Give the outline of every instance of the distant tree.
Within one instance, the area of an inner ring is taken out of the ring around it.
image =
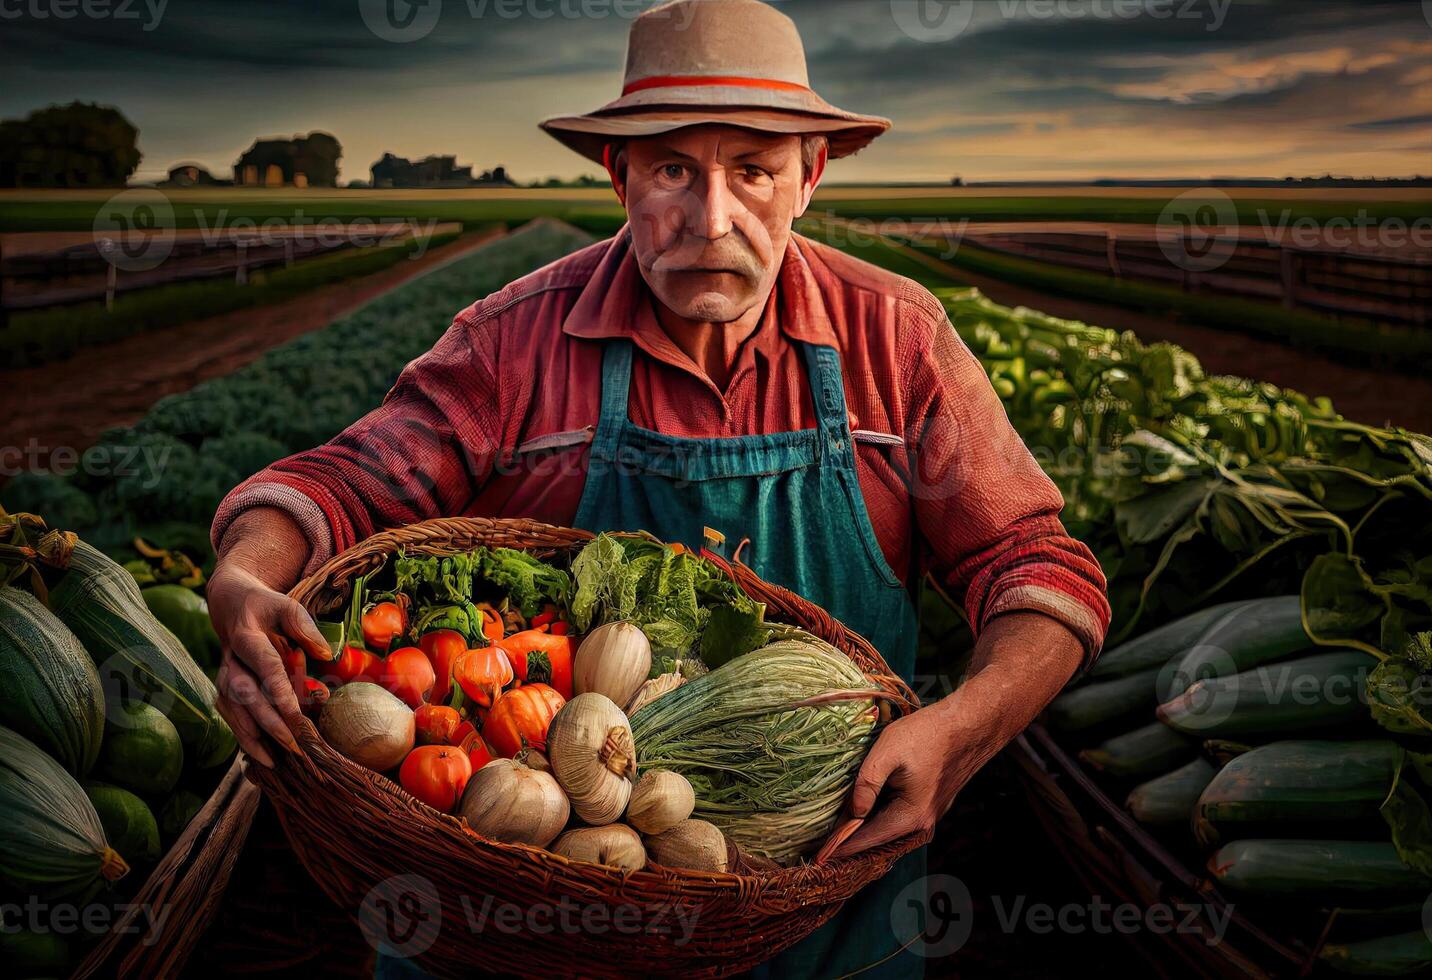
[[[139,165],[141,154],[137,147],[137,129],[115,108],[77,101],[64,106],[53,106],[33,112],[23,120],[0,121],[0,187],[90,187],[123,186]]]
[[[332,187],[337,185],[338,162],[342,155],[341,145],[336,138],[325,132],[315,131],[295,141],[294,171],[306,174],[308,186]]]
[[[951,186],[958,187],[962,187],[964,183],[961,176],[955,176],[951,178]]]

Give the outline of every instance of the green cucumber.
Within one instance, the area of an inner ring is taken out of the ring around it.
[[[1198,753],[1198,741],[1160,722],[1156,721],[1129,732],[1110,738],[1096,747],[1079,752],[1080,759],[1097,770],[1119,778],[1147,778],[1170,770],[1188,761]]]
[[[110,844],[132,868],[151,864],[157,861],[161,854],[158,823],[152,811],[140,798],[123,788],[103,783],[87,782],[84,788],[100,820]]]
[[[1083,685],[1066,690],[1053,700],[1045,712],[1050,724],[1059,731],[1076,732],[1124,721],[1135,724],[1147,719],[1147,712],[1156,705],[1155,688],[1158,672],[1156,668],[1114,679]]]
[[[1367,675],[1379,660],[1361,651],[1345,650],[1321,653],[1228,676],[1200,680],[1183,693],[1156,708],[1158,719],[1180,731],[1203,738],[1266,737],[1313,734],[1346,729],[1371,720],[1365,703]]]
[[[5,683],[0,699],[0,723],[40,746],[76,777],[83,777],[92,767],[100,749],[104,720],[104,698],[98,673],[78,638],[48,609],[30,593],[8,586],[0,588],[0,678]]]
[[[1323,740],[1290,740],[1257,747],[1229,761],[1203,792],[1194,811],[1194,834],[1206,848],[1214,848],[1223,835],[1248,836],[1249,827],[1314,826],[1378,819],[1380,807],[1387,798],[1402,767],[1405,754],[1402,748],[1388,740],[1335,741]]]
[[[1100,654],[1088,672],[1091,679],[1108,679],[1163,666],[1175,655],[1185,652],[1195,645],[1206,630],[1230,611],[1247,604],[1248,599],[1217,604],[1194,612],[1142,634]]]
[[[1334,969],[1347,974],[1363,976],[1397,976],[1426,975],[1432,971],[1432,935],[1425,928],[1408,932],[1349,943],[1324,945],[1319,955],[1323,962]]]
[[[1218,772],[1217,767],[1201,756],[1179,768],[1135,787],[1126,799],[1126,807],[1139,823],[1152,826],[1186,826],[1199,795]]]
[[[1250,839],[1235,841],[1220,848],[1209,858],[1208,867],[1218,885],[1240,893],[1260,897],[1286,897],[1332,902],[1376,896],[1381,900],[1425,895],[1432,890],[1432,878],[1404,864],[1391,842],[1324,840]]]
[[[1188,689],[1193,683],[1206,678],[1228,676],[1280,659],[1313,646],[1302,625],[1300,596],[1288,595],[1248,602],[1227,612],[1207,629],[1183,655],[1165,663],[1157,682],[1158,700],[1167,701]]]

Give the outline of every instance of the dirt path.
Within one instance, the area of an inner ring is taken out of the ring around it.
[[[78,452],[93,444],[100,434],[111,427],[135,423],[161,397],[191,388],[202,381],[232,373],[275,346],[323,326],[403,283],[463,257],[506,233],[500,228],[465,237],[377,273],[325,286],[289,300],[138,334],[110,344],[85,348],[65,361],[0,372],[0,482],[14,473],[16,449],[20,450],[20,469],[43,467],[53,449],[66,446]]]
[[[1113,305],[1052,295],[985,277],[891,242],[893,246],[930,268],[975,287],[995,301],[1008,306],[1026,306],[1055,316],[1121,330],[1130,329],[1146,342],[1165,341],[1179,345],[1196,355],[1209,373],[1236,375],[1266,381],[1311,395],[1327,395],[1344,417],[1375,426],[1390,423],[1420,432],[1432,432],[1432,378],[1347,363],[1339,357],[1223,329],[1184,322],[1171,315],[1152,314]]]

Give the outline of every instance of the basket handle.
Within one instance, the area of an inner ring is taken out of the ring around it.
[[[813,860],[816,865],[825,865],[829,863],[837,849],[847,841],[864,823],[864,818],[856,818],[848,819],[836,828]]]

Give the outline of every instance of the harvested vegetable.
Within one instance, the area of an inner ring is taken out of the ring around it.
[[[686,678],[676,670],[647,680],[638,688],[624,709],[629,716],[655,699],[674,690],[685,682]]]
[[[617,705],[627,705],[646,680],[651,668],[651,646],[642,630],[631,622],[615,622],[595,628],[585,637],[577,651],[574,672],[574,687],[577,694],[593,692],[603,695]]]
[[[111,712],[105,726],[105,736],[95,773],[104,780],[147,797],[158,797],[169,793],[177,784],[184,766],[184,751],[181,739],[175,727],[163,713],[143,702],[132,702]]]
[[[1158,675],[1159,701],[1167,701],[1188,689],[1194,682],[1213,677],[1221,677],[1253,669],[1306,649],[1314,644],[1303,629],[1299,596],[1291,595],[1251,601],[1237,606],[1215,621],[1189,648],[1183,655],[1169,662]]]
[[[695,807],[695,794],[688,780],[678,773],[666,770],[648,770],[641,777],[631,795],[626,814],[626,821],[644,834],[660,834],[690,817]]]
[[[1213,605],[1191,613],[1140,635],[1100,654],[1088,673],[1091,679],[1106,680],[1163,666],[1174,657],[1187,651],[1208,628],[1230,611],[1242,605],[1246,599]]]
[[[458,730],[463,724],[461,717],[456,709],[445,705],[435,704],[424,704],[415,709],[415,726],[416,738],[419,744],[457,745]]]
[[[400,699],[376,684],[358,682],[345,685],[334,692],[320,714],[319,728],[325,740],[344,756],[375,771],[383,772],[398,766],[412,749],[415,741],[415,715]]]
[[[1217,773],[1217,768],[1205,759],[1200,757],[1175,770],[1141,784],[1131,791],[1125,805],[1137,821],[1146,825],[1164,827],[1186,827],[1200,794]]]
[[[189,588],[179,584],[160,584],[141,589],[141,596],[152,613],[180,642],[193,659],[202,667],[218,666],[221,655],[221,643],[212,623],[205,598]]]
[[[845,655],[805,632],[785,627],[782,638],[691,681],[642,708],[632,719],[640,768],[673,770],[689,779],[696,796],[695,816],[713,823],[746,851],[788,864],[816,849],[832,830],[874,736],[878,712],[874,704],[881,695]]]
[[[529,629],[496,639],[493,645],[503,650],[511,663],[517,682],[524,684],[549,684],[567,701],[575,694],[573,682],[574,642],[565,635],[554,635],[546,629]]]
[[[552,851],[570,859],[620,868],[629,871],[639,870],[646,865],[646,852],[640,836],[631,828],[621,824],[612,824],[604,826],[579,828],[563,833],[551,846]]]
[[[380,686],[394,694],[410,708],[416,709],[424,703],[435,682],[435,672],[426,655],[418,647],[404,647],[390,653],[382,662]]]
[[[1148,712],[1157,704],[1156,685],[1159,674],[1159,668],[1151,668],[1109,680],[1098,681],[1068,689],[1054,699],[1046,710],[1049,723],[1061,732],[1076,732],[1116,723],[1139,724],[1147,720]]]
[[[180,835],[205,804],[205,799],[191,790],[180,789],[171,794],[163,803],[157,815],[161,836],[164,841],[172,841]]]
[[[435,677],[429,700],[436,704],[447,704],[453,684],[452,676],[453,666],[457,658],[468,649],[467,640],[459,633],[452,630],[437,629],[423,634],[418,645],[433,667]]]
[[[571,814],[568,801],[553,776],[529,768],[509,759],[496,759],[476,772],[469,781],[458,810],[475,832],[493,840],[547,847],[561,832]]]
[[[1148,778],[1185,763],[1198,752],[1198,740],[1155,720],[1150,724],[1107,740],[1097,747],[1079,752],[1080,759],[1093,768],[1118,778]]]
[[[1237,840],[1219,849],[1207,863],[1218,884],[1249,895],[1274,897],[1318,895],[1323,900],[1358,904],[1372,898],[1386,901],[1395,897],[1424,897],[1432,888],[1432,878],[1404,864],[1391,843],[1360,841],[1265,839]]]
[[[501,695],[494,704],[482,728],[482,737],[498,756],[512,758],[525,748],[543,749],[547,744],[549,725],[566,701],[553,687],[539,682],[512,689]]]
[[[556,777],[578,817],[592,825],[608,824],[620,818],[629,801],[636,769],[636,753],[628,719],[610,699],[598,693],[584,693],[567,702],[551,721],[547,736],[547,755]]]
[[[75,635],[31,594],[6,585],[0,588],[0,674],[6,689],[0,697],[0,723],[44,748],[73,775],[84,776],[93,765],[100,749],[104,719],[104,696],[95,666]]]
[[[381,601],[369,605],[363,612],[361,618],[361,630],[364,644],[369,650],[386,653],[394,641],[399,638],[407,631],[408,625],[406,602],[390,601]]]
[[[1346,943],[1328,943],[1318,954],[1325,964],[1343,973],[1361,976],[1406,976],[1425,975],[1432,970],[1432,936],[1425,927],[1409,932]]]
[[[728,848],[726,838],[714,824],[698,819],[686,819],[664,832],[644,838],[649,856],[653,863],[669,867],[708,872],[724,872],[728,870]]]
[[[465,651],[453,663],[453,678],[464,696],[480,707],[489,708],[495,703],[504,688],[514,680],[514,671],[504,651],[494,645]]]
[[[151,864],[159,859],[161,853],[159,827],[153,812],[138,796],[121,787],[92,782],[85,784],[84,789],[99,818],[107,839],[131,868]]]
[[[461,798],[473,771],[468,755],[457,747],[442,745],[425,745],[414,748],[403,761],[399,773],[399,781],[403,788],[425,804],[445,813],[451,812]]]
[[[0,813],[0,881],[20,890],[57,898],[73,895],[100,879],[113,883],[129,871],[128,865],[108,842],[97,813],[78,782],[43,751],[11,729],[0,727]]]

